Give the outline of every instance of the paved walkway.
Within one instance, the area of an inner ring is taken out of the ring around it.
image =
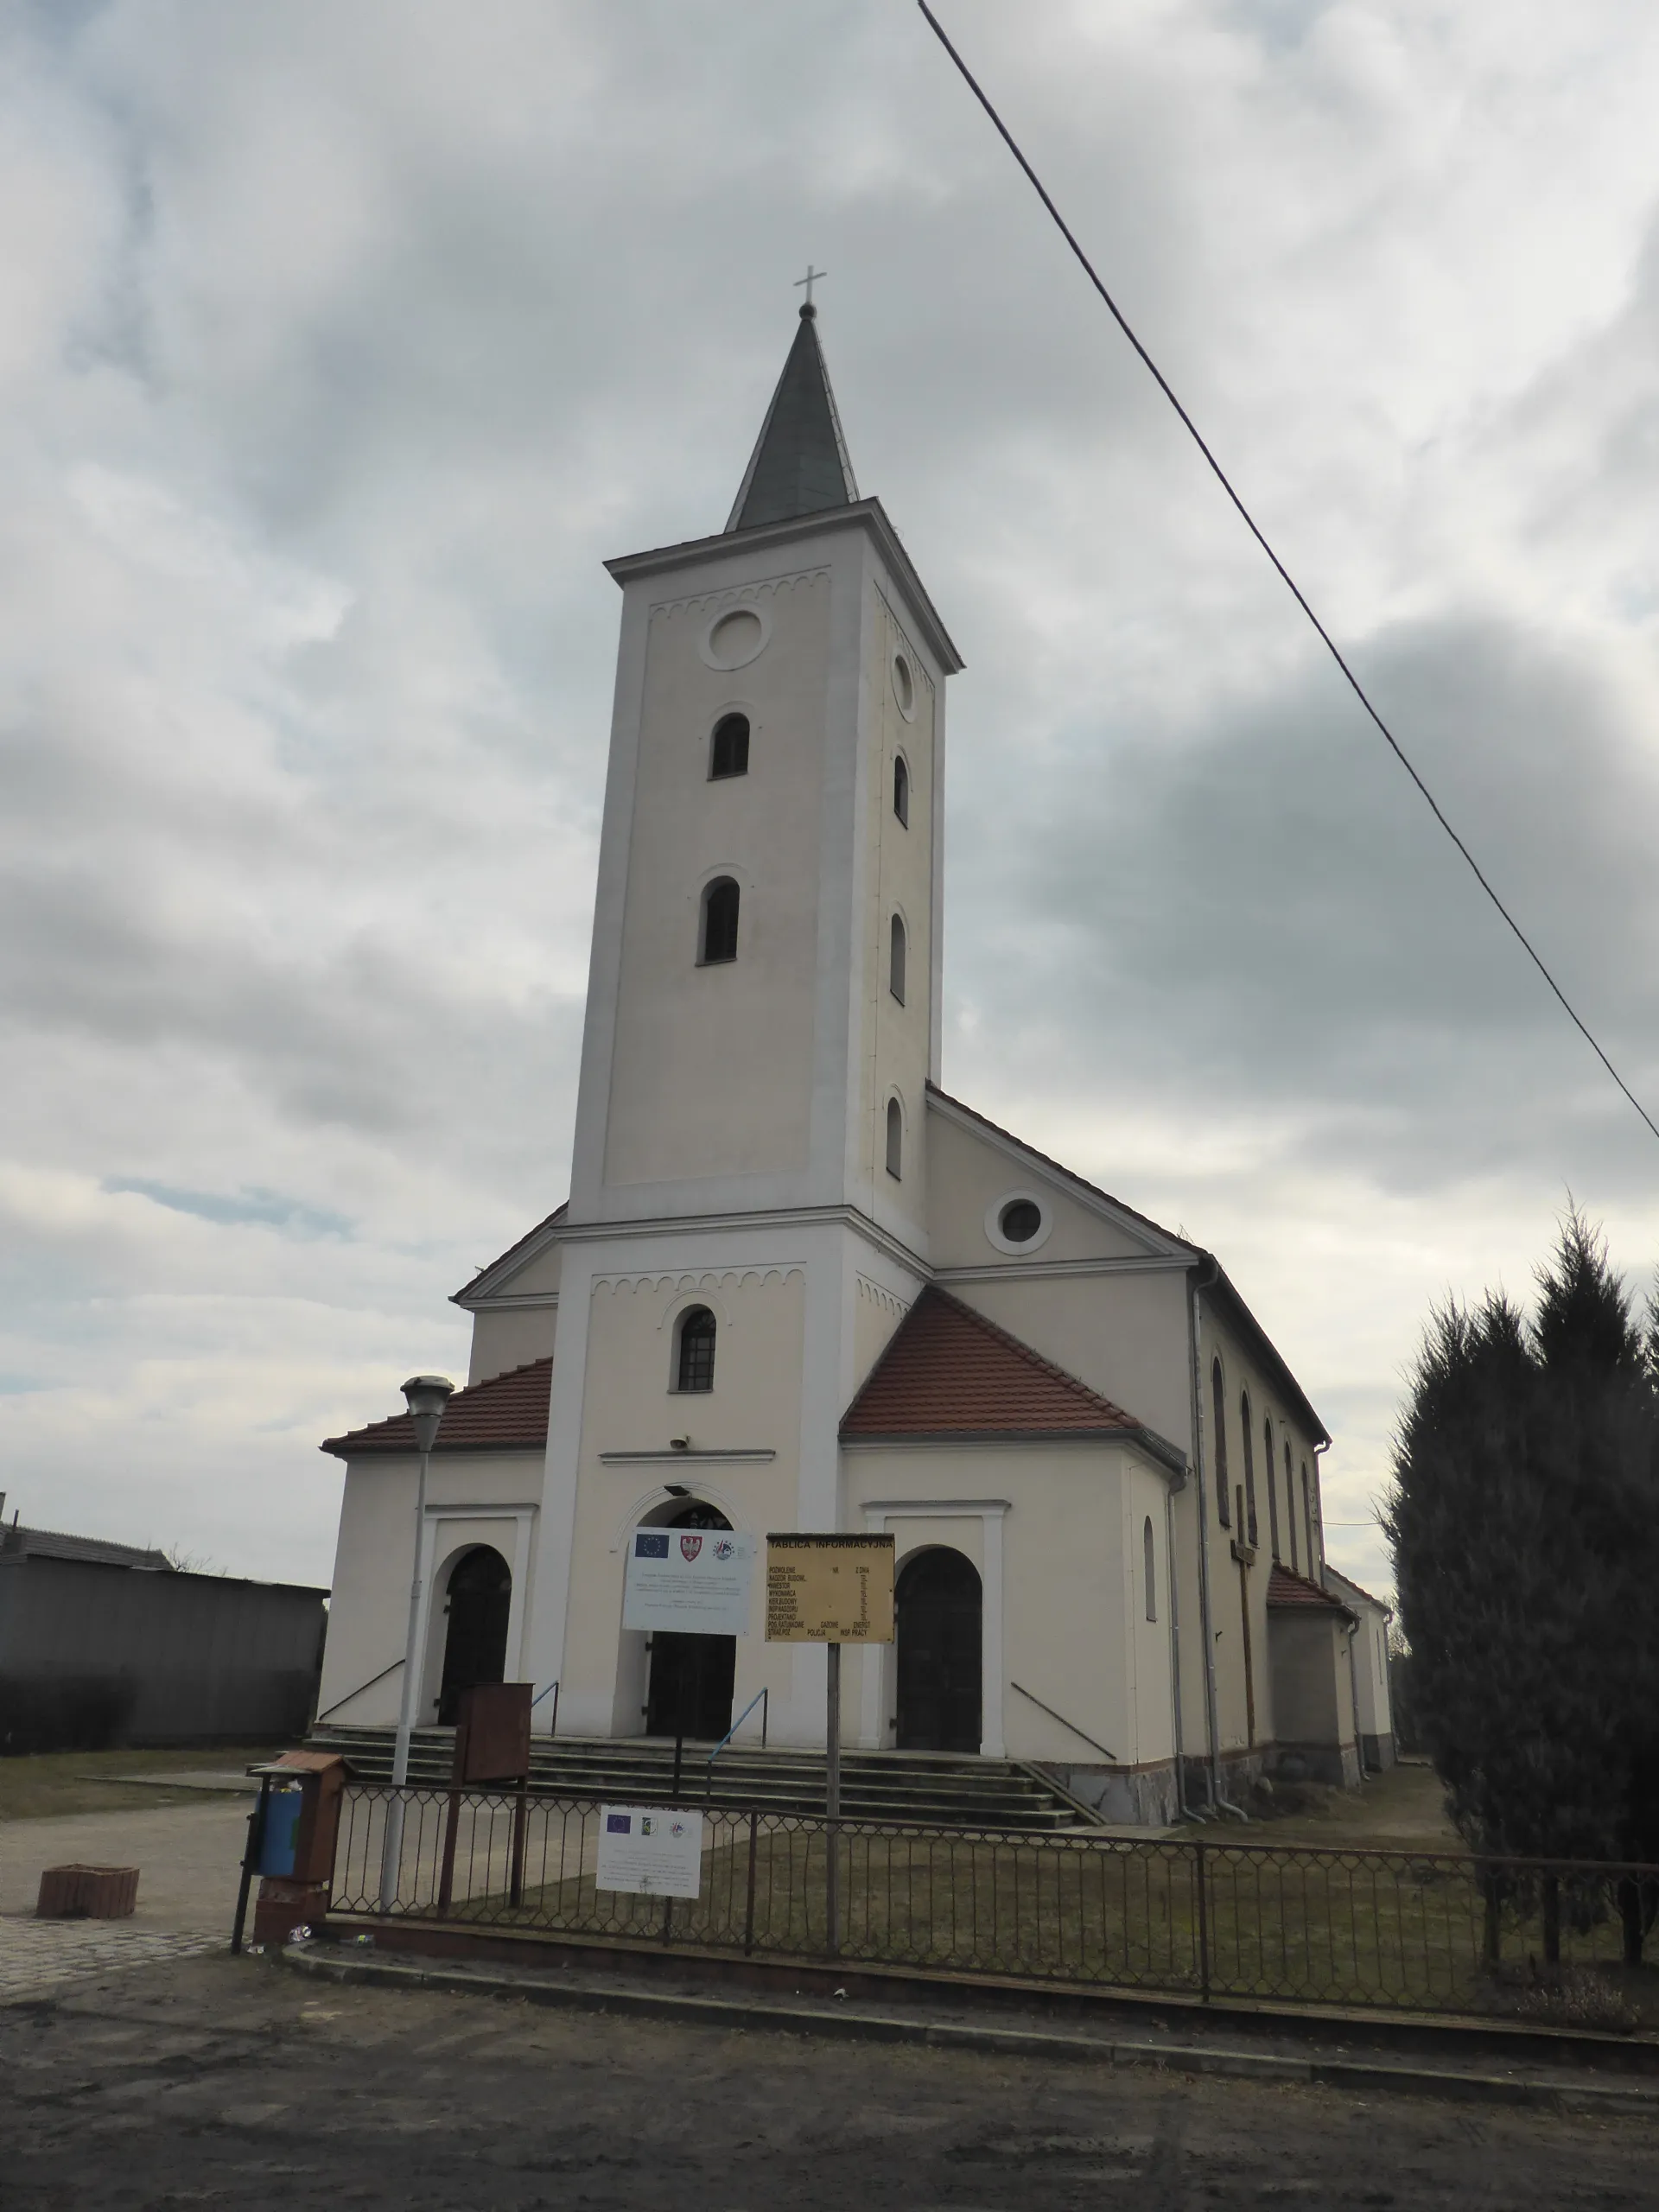
[[[248,1808],[245,1799],[205,1794],[196,1804],[0,1822],[0,2004],[29,1997],[48,1988],[126,1967],[223,1947],[229,1942]],[[130,1918],[111,1922],[37,1920],[33,1916],[41,1873],[48,1866],[74,1862],[140,1867],[137,1909]]]

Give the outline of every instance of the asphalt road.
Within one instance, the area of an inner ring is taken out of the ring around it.
[[[1177,2081],[1150,2073],[643,2023],[427,1993],[317,1986],[273,1963],[217,1954],[131,1968],[0,2008],[0,2201],[10,2212],[345,2204],[493,2212],[586,2206],[717,2212],[851,2207],[857,2212],[1041,2212],[1071,2206],[1174,2212],[1246,2206],[1499,2209],[1659,2206],[1659,2130],[1639,2120],[1589,2120],[1225,2081]]]

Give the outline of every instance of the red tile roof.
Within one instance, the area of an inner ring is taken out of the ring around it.
[[[921,1293],[842,1419],[842,1439],[897,1439],[1121,1434],[1147,1439],[1151,1433],[1126,1412],[957,1299],[931,1286]]]
[[[438,1452],[544,1448],[548,1430],[552,1361],[550,1355],[456,1392],[447,1406],[435,1448]],[[372,1452],[414,1453],[416,1445],[410,1417],[404,1413],[324,1441],[320,1449],[344,1459]]]
[[[1306,1579],[1276,1563],[1271,1567],[1267,1599],[1269,1607],[1306,1608],[1337,1611],[1346,1616],[1349,1610],[1336,1597]]]

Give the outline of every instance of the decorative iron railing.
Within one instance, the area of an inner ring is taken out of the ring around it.
[[[696,1899],[632,1895],[595,1886],[601,1808],[593,1799],[351,1783],[343,1803],[331,1910],[378,1916],[387,1807],[397,1796],[405,1805],[401,1860],[389,1917],[603,1939],[652,1939],[731,1953],[863,1963],[1064,1985],[1302,2004],[1506,2015],[1589,2027],[1659,2025],[1659,1973],[1638,1963],[1659,1910],[1659,1866],[1481,1859],[1446,1853],[1287,1847],[1255,1840],[976,1831],[695,1806],[702,1821],[702,1879]],[[826,1939],[827,1853],[837,1853],[840,1926],[833,1953]]]

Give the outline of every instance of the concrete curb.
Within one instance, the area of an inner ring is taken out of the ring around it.
[[[915,2045],[1006,2056],[1119,2066],[1147,2066],[1174,2073],[1438,2097],[1582,2115],[1659,2117],[1659,2091],[1589,2082],[1564,2082],[1422,2067],[1390,2066],[1359,2060],[1103,2038],[1040,2031],[758,2003],[589,1982],[539,1980],[351,1955],[330,1956],[327,1947],[288,1945],[279,1954],[281,1963],[309,1977],[340,1984],[417,1988],[447,1993],[519,1999],[533,2005],[722,2028]]]

